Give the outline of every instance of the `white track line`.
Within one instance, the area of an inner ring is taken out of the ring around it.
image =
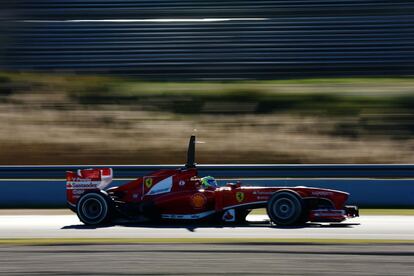
[[[166,226],[162,227],[142,227],[134,225],[104,227],[95,229],[83,226],[75,215],[61,215],[57,216],[51,215],[43,216],[32,215],[28,216],[0,216],[0,239],[19,238],[270,238],[281,239],[285,238],[308,239],[391,239],[414,240],[414,216],[366,216],[348,221],[349,226],[312,226],[290,229],[269,227],[265,224],[256,225],[247,227],[208,227],[204,226],[192,229],[183,227]],[[249,220],[262,220],[267,216],[250,216]]]

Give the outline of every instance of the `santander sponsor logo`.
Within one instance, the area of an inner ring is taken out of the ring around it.
[[[74,177],[72,180],[74,182],[91,182],[92,180],[93,179],[87,178]]]

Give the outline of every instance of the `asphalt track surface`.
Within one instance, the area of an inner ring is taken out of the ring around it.
[[[244,244],[124,244],[122,245],[67,245],[45,246],[0,246],[0,275],[177,275],[327,275],[413,275],[414,267],[414,249],[412,245],[348,245],[268,244],[262,245],[252,244],[248,245]]]
[[[270,227],[267,216],[254,215],[248,216],[248,220],[252,221],[250,225],[231,226],[186,224],[182,225],[142,225],[131,223],[126,223],[101,227],[92,227],[83,225],[78,219],[76,215],[2,215],[0,219],[0,239],[31,238],[146,238],[174,238],[178,239],[195,238],[210,238],[267,239],[361,239],[384,240],[404,240],[414,241],[414,216],[366,216],[352,219],[340,224],[326,224],[310,223],[302,227],[283,228],[279,227]]]
[[[249,216],[250,225],[233,227],[182,225],[151,225],[121,224],[97,228],[88,227],[81,224],[75,215],[12,215],[0,215],[0,239],[61,238],[109,238],[225,238],[239,238],[238,243],[200,243],[196,241],[189,243],[144,243],[132,244],[117,242],[120,244],[63,243],[44,245],[0,245],[0,275],[223,275],[413,275],[414,268],[414,220],[414,216],[366,216],[354,219],[342,224],[308,224],[304,227],[292,228],[284,228],[270,227],[265,216]],[[285,239],[355,239],[372,240],[372,243],[357,244],[353,243],[347,244],[331,242],[327,243],[306,243],[295,241],[288,243],[278,242],[252,243],[254,238]],[[382,244],[377,240],[406,240],[402,243]],[[243,239],[249,239],[250,243],[243,243]]]

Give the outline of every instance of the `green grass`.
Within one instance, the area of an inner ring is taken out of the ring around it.
[[[371,215],[397,215],[414,216],[414,208],[412,209],[384,209],[386,208],[380,209],[376,209],[364,208],[359,210],[360,212],[360,216]],[[265,215],[267,210],[263,209],[256,209],[251,212],[251,214],[256,215]]]

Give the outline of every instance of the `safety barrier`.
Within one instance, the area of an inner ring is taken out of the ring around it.
[[[381,207],[414,207],[414,165],[198,165],[200,176],[211,175],[220,179],[219,183],[241,181],[242,185],[277,186],[312,186],[343,190],[351,194],[349,203],[362,206]],[[65,171],[78,169],[105,166],[0,166],[0,207],[63,207],[65,203]],[[180,168],[180,165],[150,165],[124,166],[116,165],[111,166],[114,170],[114,185],[125,183],[131,179],[148,174],[153,171],[160,169],[167,169]]]

